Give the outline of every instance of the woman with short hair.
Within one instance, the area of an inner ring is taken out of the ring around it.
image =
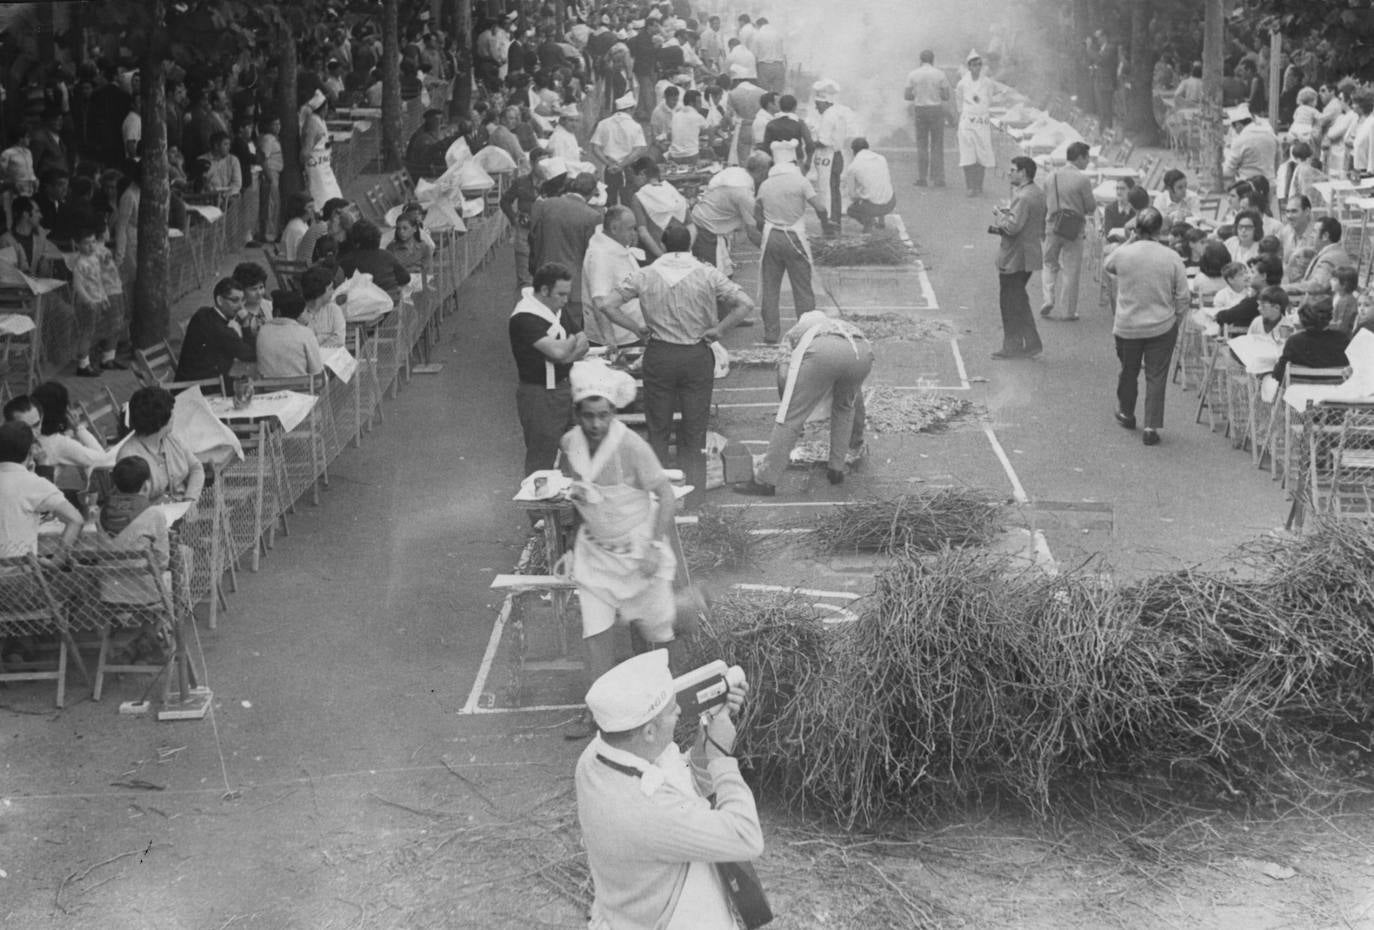
[[[149,499],[155,503],[161,500],[198,500],[205,483],[204,467],[191,451],[171,433],[171,424],[175,401],[173,395],[162,387],[142,387],[132,395],[128,404],[128,422],[134,433],[119,446],[117,453],[119,458],[135,455],[142,457],[150,466]]]

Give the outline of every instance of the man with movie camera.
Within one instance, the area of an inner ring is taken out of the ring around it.
[[[732,715],[738,713],[748,688],[742,677],[733,682],[723,703],[703,713],[700,729],[689,754],[674,744],[674,731],[681,712],[664,650],[653,650],[623,662],[598,678],[585,697],[599,731],[578,760],[575,778],[579,818],[594,888],[590,930],[734,930],[738,926],[729,902],[734,898],[749,926],[756,926],[738,892],[729,892],[719,873],[762,855],[763,839],[755,802],[731,754],[736,734]]]

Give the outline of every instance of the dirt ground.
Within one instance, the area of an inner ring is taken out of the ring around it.
[[[200,722],[162,723],[115,713],[142,685],[118,680],[98,704],[74,677],[67,709],[54,711],[49,687],[13,685],[0,692],[0,926],[29,930],[515,928],[584,926],[590,886],[577,838],[570,771],[580,745],[561,738],[579,691],[576,665],[547,661],[529,685],[549,711],[466,713],[501,603],[488,582],[514,565],[528,537],[524,516],[508,504],[521,452],[504,331],[513,281],[508,248],[467,286],[435,356],[444,371],[418,377],[386,409],[386,419],[361,447],[340,457],[321,508],[303,507],[258,574],[245,573],[217,632],[198,626],[194,649],[216,698],[212,715]],[[1280,525],[1286,507],[1278,487],[1222,438],[1193,423],[1187,395],[1171,390],[1164,444],[1150,451],[1111,422],[1112,351],[1108,316],[1089,307],[1081,324],[1042,325],[1047,352],[1038,362],[999,364],[987,358],[1001,340],[986,214],[992,198],[968,204],[961,189],[914,189],[912,152],[887,148],[899,189],[899,211],[923,251],[935,304],[913,299],[917,319],[948,321],[957,343],[883,344],[876,384],[948,386],[981,412],[943,433],[872,436],[869,462],[839,489],[804,470],[789,471],[776,509],[752,512],[785,523],[814,502],[954,483],[1019,496],[1027,556],[1069,566],[1095,556],[1123,576],[1215,561],[1236,544]],[[1374,930],[1374,818],[1365,795],[1354,792],[1309,811],[1241,812],[1168,804],[1134,820],[1063,812],[1046,823],[1009,809],[951,811],[945,824],[891,825],[880,835],[853,835],[761,800],[768,850],[757,865],[782,928],[1158,928]],[[755,372],[730,384],[718,424],[737,438],[767,438],[767,376]],[[753,580],[861,592],[871,567],[790,562],[762,567]],[[496,691],[507,673],[502,653],[487,672]],[[711,504],[738,504],[728,491],[711,491]],[[758,339],[757,328],[731,337],[738,347]]]

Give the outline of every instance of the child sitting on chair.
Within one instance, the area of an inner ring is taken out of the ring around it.
[[[1359,318],[1358,272],[1355,267],[1346,266],[1335,270],[1332,280],[1333,300],[1333,317],[1329,329],[1353,335]]]
[[[172,581],[169,569],[170,551],[170,530],[165,512],[150,503],[151,469],[146,460],[139,456],[127,456],[117,461],[111,472],[113,490],[100,511],[100,527],[105,537],[112,537],[111,546],[119,550],[141,551],[148,554],[162,579],[162,590],[146,572],[129,572],[102,578],[100,598],[104,603],[137,606],[161,606],[164,592],[172,598]],[[146,624],[113,661],[113,664],[130,664],[142,660],[158,663],[168,661],[173,643],[173,635],[164,610],[157,610],[158,623]]]

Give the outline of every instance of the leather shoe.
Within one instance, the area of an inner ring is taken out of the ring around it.
[[[100,367],[104,370],[128,370],[128,366],[114,359],[102,361]]]
[[[1118,410],[1113,413],[1117,423],[1124,428],[1128,430],[1134,430],[1137,424],[1134,416],[1126,414]]]
[[[1143,444],[1147,446],[1153,446],[1160,444],[1160,437],[1157,430],[1148,428],[1143,431],[1142,438]]]
[[[776,489],[774,485],[763,483],[756,480],[751,480],[741,484],[734,485],[732,489],[734,493],[743,495],[772,497],[776,495]]]
[[[827,468],[827,479],[831,485],[838,485],[843,484],[845,477],[845,473],[839,470]]]
[[[1040,316],[1044,318],[1049,318],[1053,312],[1054,308],[1053,304],[1045,304],[1040,309]]]
[[[82,377],[99,377],[101,372],[97,369],[89,365],[85,365],[77,368],[75,371],[75,375]]]
[[[1019,359],[1027,357],[1025,353],[1005,350],[998,350],[990,354],[993,359],[1004,360]]]

